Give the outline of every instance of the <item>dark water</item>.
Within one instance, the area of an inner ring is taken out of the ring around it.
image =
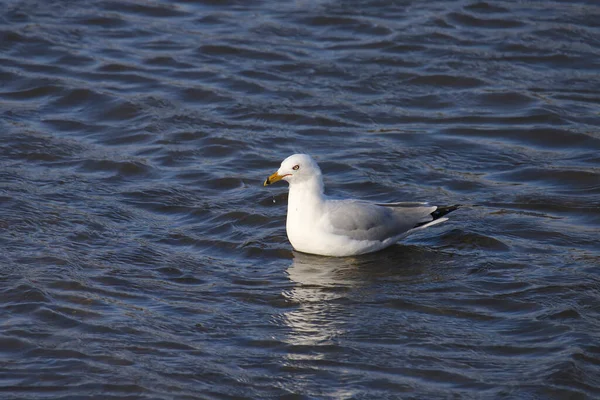
[[[88,398],[291,399],[600,398],[600,4],[594,1],[514,2],[441,1],[122,1],[10,0],[0,2],[0,395],[3,399]],[[261,184],[288,154],[308,151],[322,164],[330,194],[382,201],[429,200],[436,204],[479,204],[456,212],[450,222],[422,232],[381,253],[354,258],[327,258],[294,253],[285,236],[286,185],[264,189]]]

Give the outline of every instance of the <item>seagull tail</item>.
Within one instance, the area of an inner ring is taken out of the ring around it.
[[[432,220],[423,222],[416,225],[413,229],[418,228],[422,229],[448,220],[448,218],[442,218],[451,212],[456,210],[463,205],[458,204],[456,205],[441,207],[437,207],[436,210],[431,213]]]
[[[433,220],[436,220],[456,210],[461,207],[463,206],[459,204],[448,206],[442,207],[438,207],[435,211],[430,214],[433,218]]]

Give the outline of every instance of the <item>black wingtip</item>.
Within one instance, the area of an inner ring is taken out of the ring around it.
[[[463,206],[459,204],[455,205],[442,207],[438,207],[435,211],[430,214],[432,216],[432,220],[422,222],[416,225],[414,228],[431,223],[431,222],[436,220],[461,207]]]
[[[433,218],[433,220],[436,220],[448,214],[449,213],[454,211],[461,207],[463,205],[457,204],[455,205],[442,207],[438,207],[435,211],[430,214]]]

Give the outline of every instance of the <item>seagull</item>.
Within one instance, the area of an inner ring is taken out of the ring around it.
[[[321,170],[312,157],[306,154],[294,154],[285,159],[278,170],[267,178],[262,185],[267,186],[282,180],[289,182],[289,191],[286,229],[288,238],[295,251],[325,256],[343,257],[369,253],[381,250],[394,244],[412,232],[426,228],[448,220],[444,216],[460,207],[460,205],[444,207],[431,206],[426,203],[414,202],[386,203],[375,203],[352,199],[332,199],[325,195]]]

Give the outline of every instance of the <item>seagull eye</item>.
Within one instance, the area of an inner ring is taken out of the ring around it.
[[[295,170],[297,170],[301,167],[299,165],[295,165],[292,169]]]

